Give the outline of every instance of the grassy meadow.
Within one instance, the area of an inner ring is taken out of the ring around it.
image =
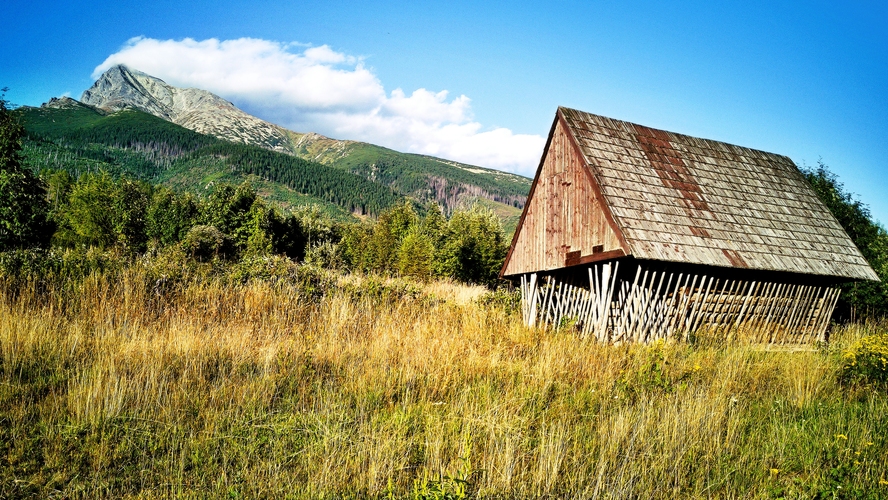
[[[834,329],[830,347],[802,351],[770,350],[703,339],[696,343],[607,346],[579,339],[569,331],[544,331],[523,326],[512,295],[441,282],[427,284],[367,277],[344,277],[296,264],[257,276],[214,277],[211,273],[183,273],[170,278],[139,262],[122,268],[88,272],[79,277],[8,280],[0,285],[0,497],[79,498],[489,498],[888,498],[888,395],[882,386],[842,385],[837,381],[845,349],[864,335],[886,331],[884,325],[859,325]]]

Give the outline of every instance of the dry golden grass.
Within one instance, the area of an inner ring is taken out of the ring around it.
[[[479,292],[449,284],[430,284],[424,291],[383,301],[359,292],[362,283],[332,288],[320,298],[293,284],[256,281],[236,285],[195,279],[159,296],[143,272],[134,268],[113,277],[92,275],[75,285],[7,289],[0,299],[0,496],[129,497],[458,497],[685,498],[694,497],[741,498],[888,495],[884,457],[888,455],[888,396],[875,390],[846,390],[835,382],[839,363],[835,349],[774,353],[740,345],[696,346],[669,343],[646,346],[602,346],[565,333],[524,328],[518,314],[472,300]],[[838,346],[860,336],[868,326],[838,332]]]

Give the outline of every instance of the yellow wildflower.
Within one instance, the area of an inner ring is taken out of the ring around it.
[[[848,439],[846,435],[842,434],[836,434],[835,437],[837,439],[846,440]]]
[[[770,471],[770,472],[772,476],[776,476],[779,472],[779,469],[775,468],[771,468]]]

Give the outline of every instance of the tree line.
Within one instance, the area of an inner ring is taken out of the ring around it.
[[[888,233],[884,227],[872,218],[869,208],[846,190],[835,174],[830,171],[827,166],[820,161],[816,167],[803,169],[803,173],[817,195],[836,218],[881,280],[880,282],[864,281],[840,284],[841,292],[836,314],[839,318],[850,319],[870,317],[883,317],[888,315]]]
[[[379,217],[361,222],[340,222],[311,205],[284,212],[264,200],[247,181],[239,185],[220,183],[205,197],[174,191],[170,188],[125,176],[113,176],[106,171],[72,173],[66,170],[44,169],[39,176],[22,164],[21,146],[26,130],[0,98],[0,251],[28,248],[99,248],[131,257],[176,246],[196,261],[233,260],[246,256],[277,254],[322,265],[363,272],[406,275],[421,279],[449,277],[466,282],[494,284],[506,250],[504,233],[494,212],[478,207],[444,216],[439,207],[430,205],[423,216],[413,202],[385,199],[390,209],[374,203],[372,196],[365,198],[370,208],[381,211]],[[211,154],[225,156],[250,173],[297,183],[297,178],[289,178],[287,167],[303,161],[310,170],[314,165],[298,159],[240,145],[219,143],[200,146]],[[336,187],[319,182],[316,189],[326,189],[331,201],[336,200]],[[342,172],[338,187],[346,190],[353,175]]]
[[[176,192],[166,187],[102,171],[73,173],[66,170],[46,169],[39,177],[22,162],[21,149],[25,131],[16,114],[10,111],[6,101],[0,98],[0,251],[24,248],[89,248],[114,249],[130,256],[176,246],[196,260],[235,259],[245,255],[282,254],[294,259],[347,270],[404,275],[422,279],[448,277],[465,282],[494,284],[508,247],[498,216],[479,206],[445,216],[437,205],[424,207],[377,192],[363,191],[364,197],[350,206],[356,211],[380,214],[359,222],[340,222],[312,206],[283,212],[263,199],[249,183],[217,185],[206,197]],[[828,207],[883,281],[844,283],[838,314],[843,318],[888,315],[888,232],[872,218],[868,208],[850,194],[824,164],[802,171],[819,197]],[[245,172],[278,181],[337,203],[344,203],[343,191],[365,189],[342,171],[343,177],[320,180],[292,175],[294,170],[322,168],[303,160],[247,146],[217,142],[189,146],[227,159]]]

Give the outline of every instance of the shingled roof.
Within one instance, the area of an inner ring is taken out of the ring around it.
[[[831,213],[817,197],[794,163],[788,157],[728,144],[655,129],[562,107],[558,111],[553,130],[564,128],[584,164],[592,189],[619,240],[624,254],[640,259],[831,276],[839,278],[879,280],[877,276]],[[503,269],[505,275],[514,274],[507,269],[531,204],[530,198]],[[544,159],[552,142],[551,134]]]

